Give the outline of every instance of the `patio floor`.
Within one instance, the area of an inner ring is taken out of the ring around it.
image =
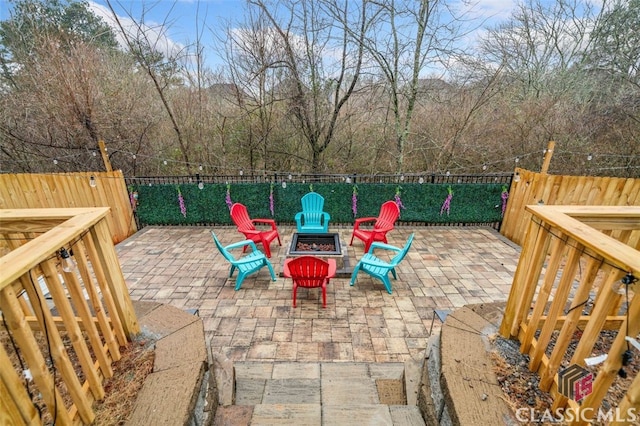
[[[167,304],[186,310],[196,310],[203,321],[207,344],[211,352],[221,354],[233,361],[303,361],[401,362],[415,357],[425,349],[435,309],[452,309],[465,305],[506,300],[521,249],[490,228],[413,227],[401,226],[388,234],[389,244],[402,247],[411,232],[416,234],[411,250],[397,269],[398,279],[392,280],[393,294],[388,294],[381,282],[363,273],[359,274],[355,286],[351,287],[348,278],[333,278],[327,290],[327,307],[322,309],[320,289],[299,289],[297,308],[292,307],[292,280],[279,277],[272,282],[266,268],[245,279],[240,291],[234,291],[235,277],[228,279],[229,265],[217,250],[211,237],[212,229],[224,245],[243,239],[234,227],[146,227],[116,247],[123,272],[132,299]],[[279,225],[282,247],[275,241],[271,244],[273,269],[279,275],[295,227]],[[342,243],[347,247],[351,266],[363,255],[363,243],[357,240],[350,246],[351,227],[332,227],[331,231],[340,233]],[[434,331],[440,327],[439,319],[434,319]]]

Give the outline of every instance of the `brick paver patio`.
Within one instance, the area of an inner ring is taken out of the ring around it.
[[[380,282],[361,272],[354,287],[350,287],[348,278],[333,278],[327,292],[327,309],[322,309],[320,289],[299,289],[297,309],[292,307],[292,281],[279,276],[274,283],[265,268],[256,275],[246,278],[240,291],[234,291],[235,277],[228,279],[229,265],[215,247],[210,233],[212,229],[225,246],[244,238],[233,227],[147,227],[116,247],[132,300],[154,301],[184,309],[195,309],[203,320],[209,351],[221,354],[234,361],[305,361],[398,362],[415,357],[425,349],[435,309],[452,309],[463,305],[506,300],[521,249],[490,228],[413,227],[401,226],[388,234],[390,244],[402,247],[411,232],[417,233],[412,248],[398,269],[398,280],[392,280],[393,294],[388,294]],[[272,261],[276,274],[280,273],[294,227],[279,226],[283,246],[272,243]],[[363,244],[358,240],[347,250],[352,267],[363,254]],[[352,227],[332,227],[331,232],[339,232],[344,245],[349,243]],[[441,326],[436,318],[433,330]]]

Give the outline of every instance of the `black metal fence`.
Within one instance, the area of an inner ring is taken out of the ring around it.
[[[366,183],[397,184],[407,183],[430,184],[476,184],[489,183],[510,185],[513,174],[507,173],[465,174],[434,173],[388,174],[318,174],[284,173],[263,174],[263,175],[240,173],[232,175],[207,175],[201,174],[177,176],[163,176],[129,177],[125,178],[127,185],[168,184],[196,184],[201,182],[205,184],[272,183],[290,182],[295,183],[349,183],[353,184]]]

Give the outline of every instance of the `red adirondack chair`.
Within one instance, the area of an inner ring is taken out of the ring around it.
[[[290,258],[285,261],[283,269],[283,275],[288,278],[292,278],[293,282],[293,307],[296,308],[296,299],[298,287],[314,288],[321,287],[322,291],[323,308],[326,308],[326,288],[329,283],[330,279],[334,277],[336,273],[336,264],[335,259],[329,259],[326,261],[318,257],[312,256],[302,256],[295,258]]]
[[[274,220],[270,219],[250,219],[246,206],[240,203],[234,203],[231,208],[230,213],[232,219],[237,227],[238,231],[244,234],[246,239],[250,239],[256,244],[261,243],[265,253],[268,258],[271,258],[270,243],[277,238],[279,246],[281,244],[280,237]],[[270,226],[270,229],[261,230],[256,228],[255,224],[261,224]],[[246,250],[247,246],[245,246],[243,252]]]
[[[370,245],[375,241],[387,243],[386,233],[394,229],[395,222],[399,216],[400,210],[396,202],[391,200],[382,204],[378,217],[369,217],[359,218],[355,220],[353,231],[350,244],[352,246],[354,237],[356,237],[364,242],[364,253],[368,252]],[[362,225],[369,222],[375,222],[372,228],[361,228]]]

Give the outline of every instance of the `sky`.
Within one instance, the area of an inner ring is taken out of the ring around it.
[[[131,17],[151,28],[158,29],[159,49],[168,52],[179,50],[186,46],[194,43],[198,38],[198,22],[207,65],[213,69],[223,64],[214,47],[215,33],[220,33],[229,25],[234,26],[243,19],[245,0],[110,0],[124,27],[131,25]],[[508,17],[517,0],[478,0],[472,14],[486,20],[486,24],[493,24]],[[96,15],[103,17],[107,21],[114,21],[106,0],[89,0],[89,5]],[[10,3],[6,0],[0,0],[0,20],[8,19]],[[478,38],[471,35],[470,40]],[[453,3],[460,0],[447,1]]]

